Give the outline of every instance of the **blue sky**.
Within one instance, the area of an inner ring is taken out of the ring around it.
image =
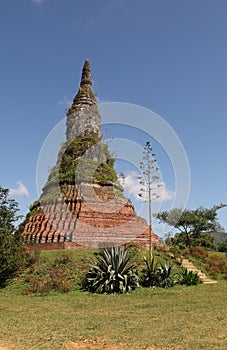
[[[189,159],[191,174],[191,188],[187,208],[194,208],[201,206],[210,207],[221,202],[227,203],[227,165],[225,152],[227,144],[226,132],[227,128],[227,25],[226,17],[227,2],[209,0],[173,1],[161,0],[86,0],[9,0],[0,2],[0,41],[1,45],[0,68],[1,167],[0,184],[4,187],[18,190],[13,192],[24,214],[28,206],[37,198],[36,185],[36,166],[40,150],[48,134],[65,116],[65,108],[70,102],[77,91],[83,63],[87,57],[91,63],[95,90],[100,101],[121,102],[136,104],[150,109],[166,120],[180,138]],[[173,184],[168,177],[168,164],[163,160],[164,155],[157,148],[156,153],[160,163],[163,163],[162,174],[169,191],[174,191]],[[227,229],[227,208],[219,211],[220,223]]]

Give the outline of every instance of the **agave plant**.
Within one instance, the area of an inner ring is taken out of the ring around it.
[[[190,286],[191,285],[196,285],[201,282],[200,281],[198,274],[192,271],[188,271],[187,268],[182,268],[182,269],[178,274],[178,283],[184,285]]]
[[[141,285],[145,287],[160,287],[165,288],[170,287],[174,285],[173,272],[173,267],[169,265],[169,264],[166,260],[163,264],[156,260],[154,256],[150,259],[148,258],[144,258],[145,266],[143,270],[142,269]]]
[[[136,270],[136,265],[131,260],[129,254],[129,250],[121,247],[111,247],[113,248],[103,250],[96,255],[96,259],[92,265],[90,266],[88,271],[86,274],[82,284],[83,289],[95,293],[105,293],[109,294],[116,293],[122,293],[129,292],[137,287],[139,279]]]
[[[141,284],[144,287],[152,287],[157,286],[158,277],[159,271],[158,263],[153,256],[151,259],[146,257],[143,258],[144,262],[145,262],[145,266],[142,271]]]
[[[166,288],[171,287],[173,286],[175,282],[173,277],[173,273],[174,267],[170,265],[168,261],[166,261],[162,264],[160,264],[158,271],[158,276],[157,283],[159,287]]]

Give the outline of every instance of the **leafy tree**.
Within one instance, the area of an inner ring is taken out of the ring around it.
[[[5,189],[0,186],[0,234],[4,233],[5,234],[10,234],[14,233],[15,229],[15,222],[21,217],[17,215],[18,210],[19,211],[18,207],[18,203],[13,199],[9,199],[9,190]]]
[[[159,180],[159,176],[156,175],[159,169],[156,162],[155,155],[152,151],[152,147],[150,141],[147,141],[144,148],[142,160],[140,163],[140,167],[142,175],[137,178],[140,180],[141,189],[138,195],[143,198],[145,202],[148,202],[149,226],[149,257],[151,261],[152,255],[152,215],[153,217],[152,208],[152,201],[160,196],[157,193],[158,187],[162,186],[161,184],[156,182]]]
[[[4,286],[8,278],[10,278],[16,271],[20,265],[23,253],[22,246],[20,240],[18,236],[14,234],[15,230],[15,225],[16,221],[21,217],[17,215],[18,210],[18,203],[13,199],[9,199],[9,190],[5,189],[0,186],[0,287]]]
[[[200,207],[195,210],[189,210],[181,211],[181,209],[176,208],[169,211],[164,211],[157,214],[156,217],[162,222],[166,223],[175,227],[179,232],[171,239],[171,243],[179,245],[188,247],[197,245],[198,246],[213,247],[213,237],[209,233],[217,230],[220,225],[219,225],[217,217],[217,211],[225,206],[224,204],[220,204],[212,207],[211,209]]]

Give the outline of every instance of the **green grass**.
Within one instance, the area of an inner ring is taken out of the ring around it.
[[[139,288],[130,294],[122,295],[99,295],[91,294],[77,290],[72,291],[67,294],[53,293],[43,296],[38,296],[33,294],[25,295],[21,293],[22,284],[13,284],[4,289],[0,290],[0,342],[8,343],[9,349],[26,350],[39,350],[46,349],[61,350],[65,349],[65,344],[70,341],[75,342],[80,339],[94,340],[98,338],[104,339],[109,343],[125,343],[125,349],[139,350],[154,345],[159,348],[171,346],[175,349],[188,349],[192,350],[205,349],[226,349],[226,335],[225,330],[227,329],[226,308],[227,303],[226,296],[227,281],[221,281],[215,285],[201,285],[190,287],[178,286],[168,289],[147,289]],[[84,269],[92,255],[90,251],[74,251],[73,256],[77,263],[78,269]],[[44,252],[43,255],[52,259],[58,252]]]

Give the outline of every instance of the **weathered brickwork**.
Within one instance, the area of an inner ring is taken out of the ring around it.
[[[96,181],[92,183],[81,183],[78,187],[78,183],[72,183],[72,179],[67,180],[67,170],[64,174],[61,185],[58,176],[62,164],[75,162],[75,153],[69,158],[65,157],[62,163],[63,155],[71,141],[81,137],[88,136],[100,141],[102,137],[100,125],[101,121],[95,96],[92,90],[92,85],[90,65],[86,59],[83,70],[81,81],[79,89],[67,114],[66,142],[62,146],[59,152],[57,163],[44,187],[44,191],[39,200],[27,217],[21,228],[22,233],[26,238],[27,243],[32,243],[39,249],[46,249],[77,249],[85,247],[101,247],[126,244],[133,242],[139,244],[148,250],[149,243],[149,230],[145,220],[137,216],[133,206],[128,200],[124,198],[122,190],[117,183],[108,182],[104,183],[100,183]],[[154,245],[158,245],[159,239],[153,232],[152,240]],[[58,187],[56,191],[54,185]]]

